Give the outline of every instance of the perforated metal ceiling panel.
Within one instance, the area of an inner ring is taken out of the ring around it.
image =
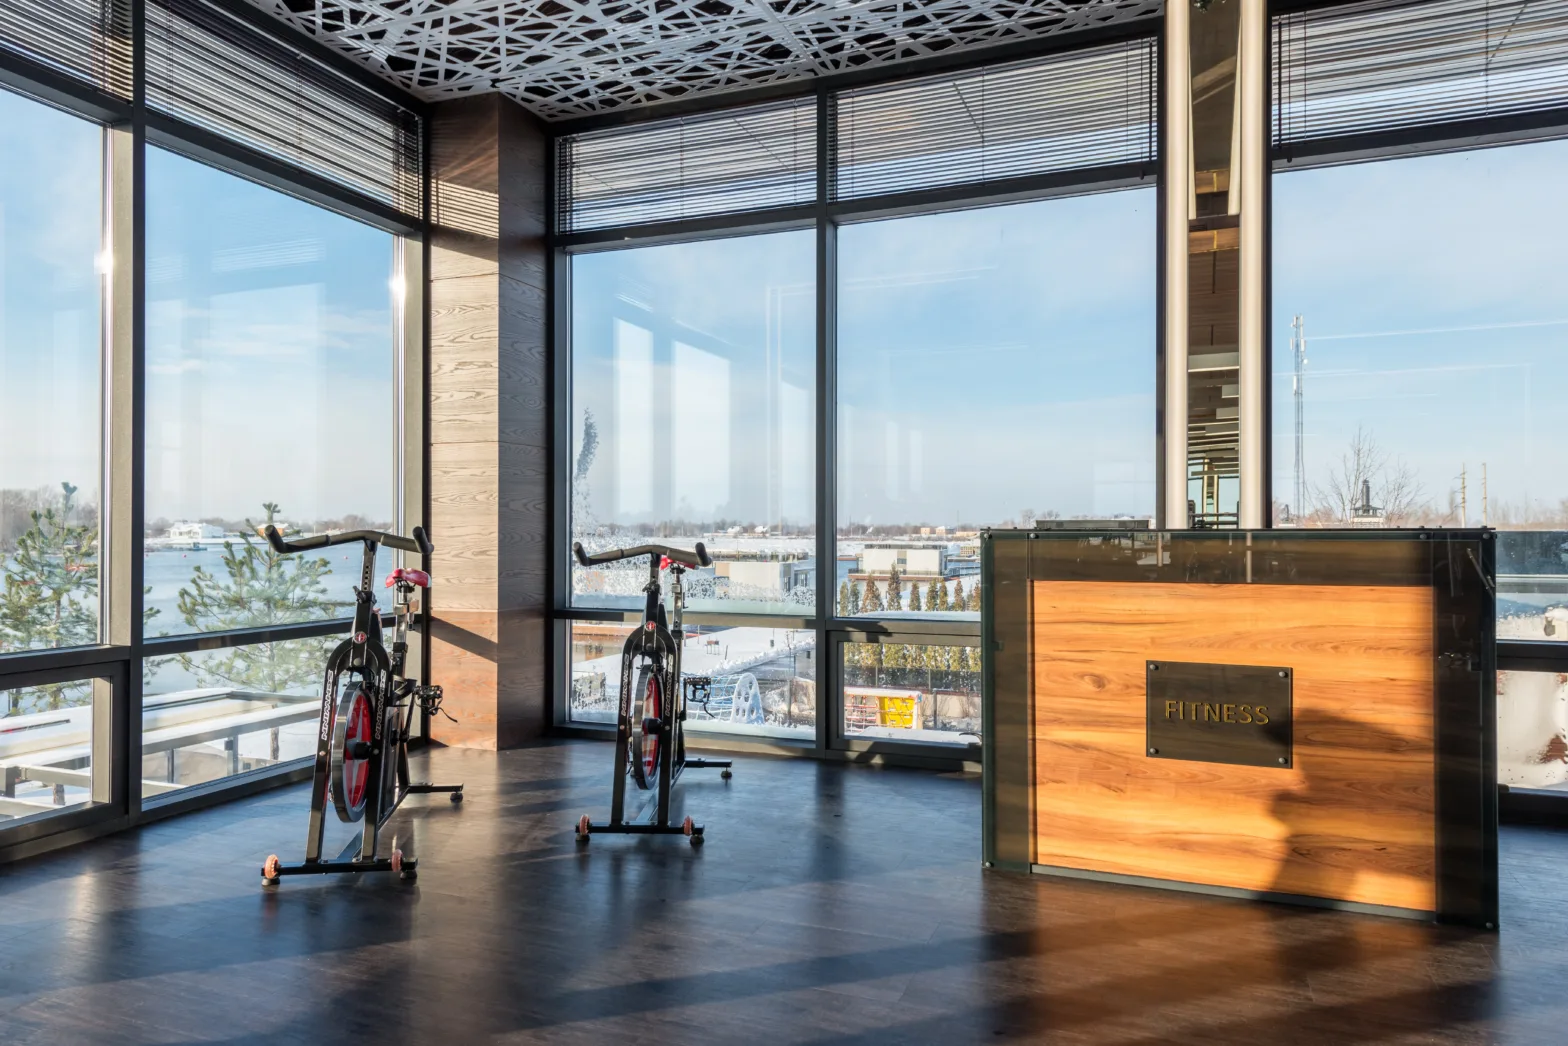
[[[1160,0],[708,0],[251,0],[255,5],[303,29],[428,100],[499,90],[547,120],[922,58],[929,55],[1041,37],[1158,15]]]

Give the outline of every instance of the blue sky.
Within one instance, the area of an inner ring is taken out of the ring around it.
[[[315,520],[351,512],[391,519],[395,457],[392,287],[394,236],[160,149],[148,148],[147,336],[148,519],[256,516],[264,499],[279,501],[289,517]],[[96,492],[102,433],[99,412],[100,281],[102,132],[96,125],[0,90],[0,156],[27,158],[0,168],[0,368],[8,408],[0,416],[0,488],[54,487],[64,479]]]
[[[815,363],[814,232],[803,231],[582,255],[573,260],[574,425],[579,443],[586,410],[593,412],[601,443],[590,478],[592,511],[602,521],[735,518],[798,526],[811,524],[813,511]]]
[[[1274,442],[1276,497],[1287,500],[1293,477],[1290,323],[1295,314],[1304,316],[1308,359],[1304,389],[1304,449],[1309,483],[1319,483],[1361,425],[1392,460],[1407,464],[1430,502],[1445,507],[1463,466],[1469,470],[1471,522],[1479,521],[1480,469],[1485,462],[1491,499],[1522,509],[1526,501],[1553,506],[1568,495],[1568,459],[1562,452],[1561,391],[1568,376],[1568,194],[1564,190],[1568,142],[1558,141],[1282,174],[1274,178]]]
[[[1068,514],[1153,511],[1155,234],[1153,189],[1147,189],[846,226],[839,231],[839,429],[842,514],[856,523],[997,523],[1027,508]],[[597,518],[626,522],[675,516],[811,524],[815,366],[813,232],[790,233],[582,255],[573,262],[574,423],[580,438],[584,409],[593,410],[602,440],[590,481]]]
[[[99,482],[99,279],[94,268],[101,246],[101,131],[97,126],[0,89],[0,245],[0,388],[5,392],[5,409],[0,412],[0,488],[29,489],[71,483],[81,488],[80,499],[96,498]]]
[[[1153,504],[1154,192],[1147,189],[845,226],[840,233],[839,420],[841,517],[850,522],[1000,522],[1027,508],[1073,515],[1149,511]],[[1426,499],[1441,506],[1464,466],[1474,479],[1484,463],[1493,504],[1551,506],[1568,496],[1568,459],[1560,453],[1553,395],[1568,375],[1568,195],[1561,191],[1568,141],[1281,174],[1274,179],[1275,488],[1288,491],[1292,478],[1289,322],[1299,312],[1308,332],[1305,447],[1309,482],[1320,483],[1359,426],[1416,475]],[[391,235],[154,148],[148,158],[148,517],[243,516],[271,498],[300,518],[393,513]],[[603,518],[726,517],[809,525],[814,478],[813,234],[796,232],[582,256],[575,261],[575,426],[591,406],[604,437],[592,479],[594,506]],[[0,420],[0,487],[97,486],[101,131],[91,123],[0,91],[0,153],[29,160],[0,166],[0,376],[10,396]],[[617,352],[632,371],[616,378]],[[353,441],[370,449],[349,461]]]

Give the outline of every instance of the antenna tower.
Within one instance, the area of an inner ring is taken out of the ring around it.
[[[1306,509],[1304,453],[1304,369],[1307,362],[1305,351],[1304,318],[1299,314],[1294,317],[1292,324],[1292,347],[1294,362],[1293,393],[1294,407],[1294,495],[1295,501],[1292,511],[1298,519]]]

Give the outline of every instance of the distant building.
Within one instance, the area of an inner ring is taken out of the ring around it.
[[[204,523],[182,521],[171,525],[163,535],[145,539],[145,545],[152,549],[165,548],[199,550],[203,548],[205,542],[221,541],[229,535],[222,528]]]
[[[200,522],[178,522],[169,527],[167,537],[171,543],[198,543],[205,540],[215,540],[225,538],[226,532],[220,527]]]
[[[1362,485],[1361,500],[1359,504],[1352,507],[1349,526],[1356,529],[1378,529],[1385,528],[1387,524],[1383,509],[1371,503],[1370,482],[1364,480]]]
[[[720,559],[716,557],[713,566],[714,577],[727,579],[730,585],[752,590],[785,593],[797,588],[815,586],[815,562],[813,558],[790,559],[786,558],[774,559],[750,558]]]
[[[873,576],[887,576],[896,568],[904,576],[925,576],[938,577],[945,576],[949,546],[941,544],[899,545],[885,544],[875,544],[864,547],[860,559],[860,573]]]

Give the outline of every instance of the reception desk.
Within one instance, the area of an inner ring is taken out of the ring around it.
[[[1490,928],[1497,923],[1495,712],[1495,541],[1490,530],[1087,531],[994,530],[982,535],[985,777],[984,858],[989,867],[1425,917]]]

